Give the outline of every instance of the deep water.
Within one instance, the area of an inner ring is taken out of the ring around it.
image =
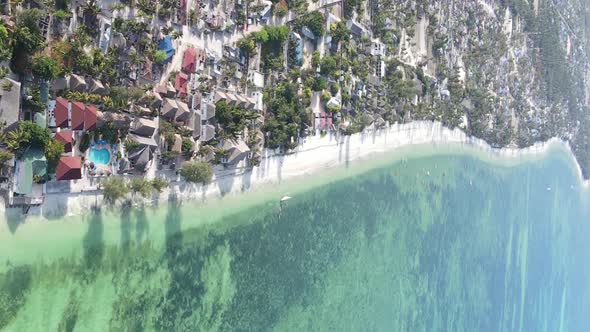
[[[372,331],[586,331],[590,321],[590,259],[588,197],[582,190],[568,160],[557,156],[511,168],[489,165],[468,156],[446,156],[407,160],[315,188],[311,179],[308,191],[296,193],[279,209],[278,197],[268,197],[267,201],[223,216],[219,221],[192,228],[183,225],[203,217],[203,209],[187,203],[170,202],[154,209],[128,209],[116,215],[100,213],[84,218],[85,231],[80,242],[72,243],[71,254],[48,259],[41,255],[33,261],[1,256],[4,267],[0,276],[0,329],[10,331]],[[118,241],[106,241],[107,225],[120,225]],[[0,238],[28,235],[17,232],[13,234],[1,234]],[[154,240],[163,231],[163,241]]]

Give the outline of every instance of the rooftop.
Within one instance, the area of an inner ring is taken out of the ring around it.
[[[82,175],[81,170],[82,165],[80,157],[68,156],[62,156],[59,161],[57,166],[56,173],[56,180],[74,180],[81,179]]]

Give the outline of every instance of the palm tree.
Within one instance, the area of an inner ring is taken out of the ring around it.
[[[99,14],[100,14],[102,10],[100,6],[97,4],[95,0],[89,0],[83,7],[84,13],[95,17]]]
[[[110,6],[109,9],[113,14],[113,16],[117,16],[118,12],[122,11],[125,9],[125,5],[121,3],[115,3]]]
[[[29,140],[28,134],[23,128],[19,127],[14,130],[8,133],[5,138],[4,142],[9,150],[13,152],[17,152],[21,147],[27,144]]]

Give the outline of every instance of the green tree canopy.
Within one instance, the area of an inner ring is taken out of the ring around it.
[[[39,53],[34,56],[32,60],[32,72],[35,76],[44,80],[52,80],[58,77],[59,72],[60,74],[61,69],[57,61],[50,57],[44,54]]]
[[[22,154],[28,147],[36,147],[44,150],[46,145],[51,138],[50,132],[48,129],[42,128],[29,121],[21,121],[16,129],[8,133],[4,139],[4,142],[9,150],[18,155]]]
[[[299,136],[309,119],[309,114],[298,93],[298,85],[294,83],[282,82],[267,94],[267,114],[265,123],[263,130],[267,136],[265,143],[268,148],[278,148],[291,149],[296,146]]]
[[[153,61],[157,64],[162,64],[166,61],[167,57],[166,52],[162,50],[158,50],[154,52],[153,57]]]
[[[350,37],[350,32],[346,26],[343,22],[339,22],[337,23],[333,23],[330,28],[330,33],[332,37],[332,42],[334,43],[338,43],[341,41],[348,41]]]
[[[337,62],[335,58],[331,56],[325,56],[321,61],[321,73],[328,76],[333,77],[335,76],[337,69],[338,71],[338,66]]]
[[[319,37],[324,34],[324,27],[326,23],[324,17],[319,11],[314,11],[306,15],[301,18],[301,23],[309,28],[315,36]]]
[[[10,59],[12,52],[11,38],[10,38],[7,30],[5,26],[1,23],[0,24],[0,61],[4,61]]]
[[[188,138],[184,138],[182,141],[181,150],[183,153],[187,154],[191,152],[194,146],[194,144],[192,140]]]
[[[55,139],[51,138],[47,142],[44,148],[44,154],[47,160],[48,164],[52,164],[56,165],[58,160],[64,152],[64,144],[61,142]]]
[[[14,154],[10,152],[5,150],[0,150],[0,167],[3,166],[8,161],[13,158]]]
[[[257,117],[256,113],[237,106],[232,106],[223,101],[219,101],[216,105],[216,118],[221,126],[224,135],[233,138],[237,138],[243,131],[251,120],[255,119]]]
[[[113,204],[118,200],[126,196],[129,192],[129,188],[126,183],[125,179],[121,177],[113,176],[114,177],[109,177],[105,179],[101,182],[101,188],[103,191],[103,197],[105,201],[109,204]]]
[[[128,186],[129,190],[135,194],[139,194],[143,197],[145,198],[149,197],[152,192],[153,188],[152,183],[151,181],[144,178],[138,177],[133,177],[130,182],[129,180]]]
[[[164,189],[168,187],[169,185],[168,181],[165,178],[161,177],[155,177],[151,182],[152,187],[159,193],[161,193]]]
[[[182,167],[180,171],[181,176],[187,181],[193,183],[201,183],[205,184],[210,183],[213,173],[211,164],[203,162],[185,162]]]

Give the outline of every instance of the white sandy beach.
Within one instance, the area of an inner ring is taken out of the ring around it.
[[[241,168],[224,170],[221,166],[216,168],[213,182],[206,186],[188,184],[181,181],[172,181],[169,189],[159,195],[159,201],[167,201],[171,194],[183,200],[203,200],[208,197],[215,197],[252,190],[262,186],[312,174],[328,169],[347,166],[349,163],[386,153],[394,153],[400,149],[415,146],[449,146],[458,151],[467,150],[479,151],[478,156],[482,159],[490,162],[499,161],[503,164],[513,165],[535,158],[542,158],[551,147],[563,147],[574,161],[575,159],[568,144],[556,139],[524,149],[494,149],[482,140],[469,137],[459,129],[451,130],[436,122],[414,122],[401,125],[397,124],[381,130],[367,130],[361,134],[337,137],[329,135],[324,137],[316,136],[307,138],[295,151],[286,155],[276,154],[272,151],[265,151],[260,166],[251,169]],[[94,206],[102,204],[102,195],[97,191],[75,194],[47,194],[43,206],[30,209],[29,214],[46,216],[78,215],[86,213]],[[588,181],[582,181],[581,169],[577,166],[579,178],[585,187],[589,185]]]

